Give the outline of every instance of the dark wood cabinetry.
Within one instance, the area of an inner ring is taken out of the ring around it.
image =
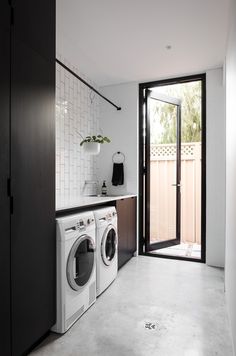
[[[27,47],[32,49],[36,53],[50,61],[55,61],[55,46],[52,42],[53,38],[55,39],[55,0],[41,1],[19,0],[11,0],[14,11],[14,40],[24,43]]]
[[[2,286],[0,296],[1,309],[0,354],[5,356],[12,355],[17,356],[23,354],[48,331],[55,321],[55,186],[55,79],[55,1],[42,0],[38,3],[28,0],[12,1],[4,0],[0,6],[0,44],[1,48],[0,57],[1,70],[0,93],[1,114],[0,127],[0,198],[1,232],[0,269]]]
[[[0,303],[0,355],[10,355],[10,272],[10,213],[10,201],[7,192],[7,184],[10,172],[10,158],[9,154],[10,150],[9,146],[10,140],[10,127],[9,123],[10,107],[10,9],[7,2],[1,4],[0,19],[0,101],[0,168],[0,219],[1,223],[0,242],[0,278],[1,282]]]
[[[116,202],[116,206],[118,219],[118,268],[122,267],[133,255],[136,250],[136,197],[121,199]]]
[[[36,341],[38,336],[51,328],[54,318],[55,292],[53,288],[55,243],[54,236],[55,219],[54,214],[55,208],[54,197],[55,185],[54,187],[55,147],[54,134],[55,130],[53,121],[54,113],[54,66],[23,43],[15,42],[13,50],[11,92],[11,132],[12,136],[11,149],[11,164],[13,209],[11,229],[12,233],[11,242],[12,266],[12,338],[13,354],[20,355],[19,351],[27,349],[28,345]]]

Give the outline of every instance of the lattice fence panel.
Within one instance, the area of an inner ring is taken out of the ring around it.
[[[151,151],[151,160],[175,160],[176,158],[176,145],[174,144],[161,144],[159,145],[151,145],[150,149]],[[181,159],[184,160],[191,160],[195,159],[196,154],[196,150],[200,151],[199,150],[200,145],[201,147],[201,143],[182,143],[181,146]]]

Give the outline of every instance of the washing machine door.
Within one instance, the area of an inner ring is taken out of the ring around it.
[[[112,263],[117,252],[117,233],[116,228],[112,225],[108,225],[103,235],[101,243],[101,253],[102,259],[105,265],[109,266]]]
[[[88,282],[90,278],[94,268],[95,262],[95,245],[93,240],[90,236],[86,235],[81,235],[75,242],[72,247],[68,257],[67,264],[67,278],[68,282],[72,289],[78,290],[84,287]]]

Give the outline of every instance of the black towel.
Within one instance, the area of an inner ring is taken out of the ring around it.
[[[119,185],[123,185],[124,183],[124,167],[123,163],[113,163],[113,170],[112,181],[112,185],[116,186]]]

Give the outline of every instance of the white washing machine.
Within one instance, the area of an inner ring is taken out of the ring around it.
[[[97,233],[96,232],[97,250],[97,262],[96,266],[97,270],[97,296],[99,295],[113,282],[117,275],[118,267],[118,254],[117,247],[118,243],[117,226],[117,215],[115,207],[108,207],[106,208],[98,209],[94,211],[94,215],[96,223],[96,227]]]
[[[57,224],[57,316],[56,323],[51,330],[62,334],[67,331],[72,325],[96,300],[96,250],[95,245],[96,237],[95,222],[93,212],[87,212],[74,215],[58,218],[56,222]]]

